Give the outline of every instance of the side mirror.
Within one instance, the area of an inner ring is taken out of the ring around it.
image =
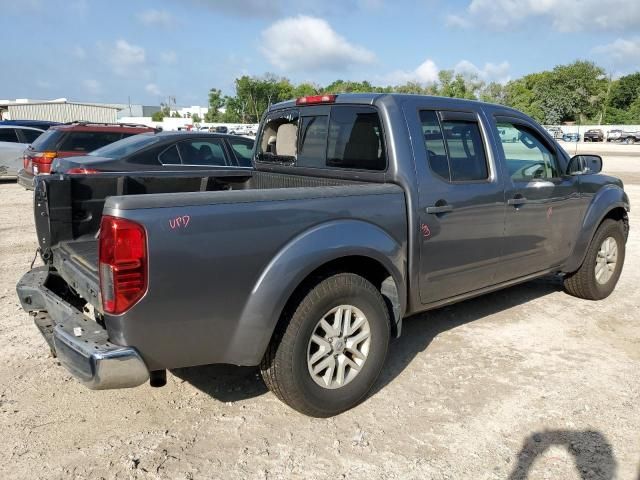
[[[571,158],[568,167],[567,172],[569,175],[596,174],[601,172],[603,164],[602,156],[589,154],[587,155],[577,155]]]

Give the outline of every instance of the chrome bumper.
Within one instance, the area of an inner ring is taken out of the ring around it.
[[[18,172],[17,179],[17,183],[29,190],[34,190],[34,177],[31,173],[27,172],[23,169]]]
[[[59,297],[56,293],[47,287],[49,274],[46,267],[39,267],[25,274],[17,285],[17,292],[24,309],[30,313],[37,312],[36,324],[52,347],[61,364],[88,388],[97,390],[136,387],[150,379],[148,369],[136,349],[132,347],[116,345],[109,341],[107,331],[94,321],[89,319],[79,310]]]

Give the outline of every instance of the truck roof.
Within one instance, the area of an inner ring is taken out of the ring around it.
[[[385,93],[337,93],[334,104],[363,104],[372,105],[383,99],[391,99],[399,103],[408,100],[425,99],[437,104],[439,108],[471,108],[476,109],[480,106],[495,108],[516,113],[523,116],[522,112],[506,106],[497,104],[493,104],[476,100],[471,100],[456,98],[436,96],[411,94]],[[292,107],[296,107],[296,100],[292,99],[274,104],[267,110],[270,111]]]

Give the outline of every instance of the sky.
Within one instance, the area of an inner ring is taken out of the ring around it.
[[[426,84],[436,80],[439,69],[452,69],[461,73],[474,73],[484,80],[501,82],[579,59],[593,60],[615,77],[640,70],[640,0],[340,0],[106,0],[0,0],[3,23],[0,29],[0,99],[30,98],[49,99],[64,97],[74,101],[127,102],[157,105],[172,95],[181,106],[206,105],[208,89],[216,88],[233,95],[233,80],[242,75],[262,75],[268,72],[287,77],[296,83],[307,80],[323,86],[336,79],[367,80],[376,85],[392,85],[415,81]]]

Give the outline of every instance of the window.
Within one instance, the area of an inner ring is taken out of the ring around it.
[[[11,128],[0,128],[0,141],[5,142],[12,142],[16,143],[19,141],[16,133],[15,129]]]
[[[31,129],[21,129],[21,133],[22,133],[27,143],[31,144],[32,143],[44,132],[40,132],[42,131]]]
[[[221,166],[227,166],[228,162],[225,155],[221,140],[207,140],[195,139],[181,142],[178,145],[183,165]]]
[[[321,168],[325,167],[326,163],[326,152],[328,125],[328,116],[324,115],[318,116],[307,116],[301,118],[299,141],[299,152],[297,165],[301,166]]]
[[[240,138],[229,138],[228,141],[235,154],[237,159],[240,166],[244,166],[248,167],[252,166],[251,159],[252,161],[252,153],[254,145],[254,141],[252,140]]]
[[[158,157],[159,161],[164,165],[177,165],[181,164],[180,156],[176,145],[173,145],[161,153]]]
[[[450,119],[440,120],[436,112],[432,111],[420,111],[420,119],[430,168],[435,174],[448,181],[454,182],[469,181],[481,181],[489,178],[489,173],[483,141],[477,121],[462,119]],[[460,114],[462,118],[468,114]]]
[[[53,128],[46,131],[42,134],[33,142],[32,146],[35,151],[46,151],[57,150],[57,146],[64,134],[62,130],[57,129]]]
[[[449,181],[450,180],[449,163],[444,142],[444,138],[441,130],[439,121],[435,111],[421,111],[420,114],[424,139],[428,154],[428,159],[431,170],[439,176]]]
[[[534,180],[556,178],[560,176],[555,154],[544,142],[540,136],[531,129],[523,125],[507,122],[497,122],[498,131],[517,131],[517,141],[507,141],[512,139],[513,135],[506,137],[500,135],[501,143],[509,173],[514,181],[528,182]]]
[[[60,147],[60,150],[64,151],[85,152],[90,152],[121,139],[122,137],[122,133],[116,132],[76,132],[71,131],[67,136]]]
[[[297,137],[299,114],[297,110],[286,110],[281,112],[276,112],[270,115],[266,120],[260,136],[257,159],[261,161],[289,163],[295,161],[297,154]]]
[[[141,135],[130,136],[118,141],[95,150],[88,155],[109,158],[120,158],[128,155],[160,141],[162,137],[151,134],[139,134]]]
[[[332,167],[369,170],[384,170],[386,166],[386,158],[381,128],[377,112],[373,109],[368,107],[334,106],[331,110],[327,148],[327,166]]]

